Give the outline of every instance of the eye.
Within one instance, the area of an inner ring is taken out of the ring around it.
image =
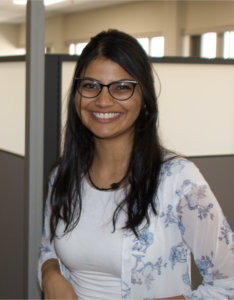
[[[118,90],[118,92],[122,92],[131,91],[133,89],[133,85],[131,83],[123,82],[119,82],[121,83],[116,83],[111,86],[111,90],[113,90],[117,92]]]
[[[85,81],[81,83],[81,88],[88,90],[96,89],[100,89],[100,85],[99,84],[94,82],[89,82]]]

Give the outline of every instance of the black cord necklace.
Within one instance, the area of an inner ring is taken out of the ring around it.
[[[90,174],[88,170],[88,177],[91,183],[97,190],[104,191],[112,190],[116,190],[118,189],[120,185],[123,181],[125,179],[126,175],[117,183],[115,183],[111,184],[111,187],[109,188],[100,188],[95,185],[92,180]]]

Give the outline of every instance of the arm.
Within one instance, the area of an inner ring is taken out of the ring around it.
[[[73,288],[69,282],[61,275],[59,264],[57,260],[55,259],[48,259],[50,260],[46,260],[42,266],[42,286],[44,293],[44,299],[78,299],[78,298]]]
[[[38,265],[38,277],[39,283],[44,292],[45,299],[78,299],[75,293],[73,288],[69,282],[69,272],[66,268],[59,260],[56,254],[54,247],[54,241],[50,242],[50,227],[49,225],[51,212],[50,201],[49,201],[51,193],[53,179],[49,181],[49,190],[44,213],[44,224],[42,240],[40,246],[41,253]]]
[[[177,208],[177,213],[178,217],[182,217],[182,223],[185,229],[184,233],[182,237],[193,253],[195,262],[198,267],[201,274],[204,278],[203,283],[197,290],[189,294],[185,295],[186,299],[234,299],[234,236],[229,226],[215,197],[204,179],[197,168],[190,162],[182,173],[178,177],[176,184],[176,193],[180,199]]]

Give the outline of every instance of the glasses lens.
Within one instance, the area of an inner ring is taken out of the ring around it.
[[[131,97],[134,91],[134,85],[133,83],[125,82],[118,82],[120,83],[115,83],[110,86],[110,91],[112,96],[117,99],[120,100],[125,100]]]
[[[101,88],[100,84],[96,82],[91,80],[86,79],[84,80],[78,80],[78,89],[81,95],[88,98],[96,97],[99,93],[101,89]]]

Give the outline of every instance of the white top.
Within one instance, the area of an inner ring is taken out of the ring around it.
[[[79,221],[79,225],[75,227],[73,231],[59,239],[55,238],[55,249],[58,256],[71,271],[70,281],[74,289],[78,296],[79,300],[91,299],[122,299],[121,294],[121,259],[123,231],[121,229],[125,223],[125,215],[121,214],[117,224],[116,231],[113,233],[112,217],[115,210],[117,201],[123,198],[123,191],[109,192],[99,191],[90,187],[90,186],[84,178],[83,183],[83,202],[82,213]],[[64,225],[60,222],[56,232],[57,236],[62,236],[64,229]]]
[[[116,231],[116,237],[122,237],[121,266],[121,299],[132,299],[137,300],[170,297],[183,294],[186,299],[234,299],[234,235],[225,218],[217,201],[203,177],[193,163],[181,158],[177,158],[164,164],[161,171],[159,188],[156,200],[158,216],[155,216],[149,208],[150,222],[149,228],[143,224],[140,228],[140,234],[138,239],[129,231]],[[57,246],[57,241],[55,242],[57,254],[54,247],[54,242],[49,243],[49,228],[50,206],[47,201],[45,212],[45,223],[42,241],[40,246],[41,254],[38,271],[39,282],[41,282],[41,266],[47,259],[58,258],[62,275],[71,282],[79,297],[79,292],[87,291],[88,282],[82,282],[82,287],[76,286],[73,281],[75,277],[73,271],[85,261],[85,257],[76,260],[75,258],[70,262],[65,261],[62,253]],[[200,272],[204,277],[203,283],[196,291],[191,291],[190,278],[190,254],[192,250],[195,260]],[[105,264],[101,265],[100,273],[104,276],[108,273],[112,277],[112,281],[117,283],[119,275],[118,264],[112,262],[112,266],[107,269]],[[97,248],[102,249],[102,243],[96,240],[95,246],[91,239],[86,244],[85,248],[90,247],[89,253]],[[112,240],[105,252],[105,257],[113,257],[111,252],[115,251],[117,244]],[[96,282],[96,290],[109,285],[106,277],[105,283]],[[96,200],[100,200],[101,192],[91,189]],[[80,236],[76,243],[80,242],[80,247],[82,247],[86,236]],[[111,299],[109,292],[103,291],[102,299]],[[50,180],[49,194],[54,180],[55,173]],[[82,218],[74,230],[83,224]],[[110,197],[109,202],[114,203],[114,198]],[[95,268],[91,268],[94,274],[97,270],[95,264]],[[118,251],[114,260],[118,261]],[[81,296],[89,300],[89,295]],[[110,224],[106,224],[107,232]],[[122,217],[124,222],[125,213]]]

